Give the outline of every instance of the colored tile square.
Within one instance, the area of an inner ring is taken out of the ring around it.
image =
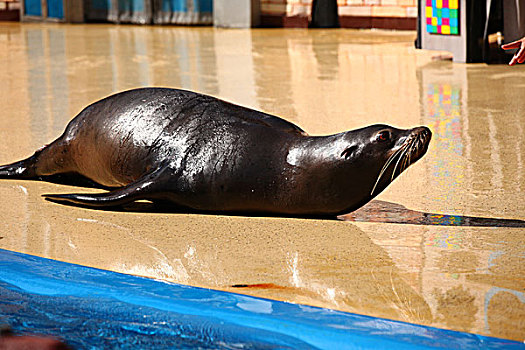
[[[459,32],[459,5],[458,0],[426,0],[425,15],[427,28],[427,32],[434,34],[450,35],[452,34],[457,35]]]

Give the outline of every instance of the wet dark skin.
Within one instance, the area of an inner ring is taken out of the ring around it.
[[[310,136],[297,126],[278,117],[242,107],[208,96],[183,90],[159,88],[143,88],[112,95],[87,107],[69,123],[62,136],[27,159],[0,167],[0,178],[27,179],[42,179],[59,174],[67,174],[70,178],[85,177],[112,191],[96,194],[43,195],[48,199],[91,207],[108,207],[126,204],[140,199],[168,201],[178,208],[202,211],[334,216],[350,212],[364,205],[382,191],[404,170],[423,156],[427,150],[431,137],[431,131],[425,127],[403,130],[384,125],[374,125],[359,129],[326,136]]]

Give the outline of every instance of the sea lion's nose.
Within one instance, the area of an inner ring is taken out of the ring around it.
[[[430,141],[432,134],[431,130],[427,127],[425,126],[422,126],[414,128],[411,130],[411,134],[414,136],[419,136],[419,135]]]

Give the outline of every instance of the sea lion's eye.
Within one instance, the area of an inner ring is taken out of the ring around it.
[[[378,141],[382,142],[390,140],[391,137],[390,132],[390,131],[385,130],[380,132],[376,135],[376,141]]]

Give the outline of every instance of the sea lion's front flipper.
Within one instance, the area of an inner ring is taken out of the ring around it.
[[[165,175],[167,167],[162,167],[142,177],[126,186],[109,192],[89,194],[44,194],[42,196],[51,201],[65,203],[71,203],[89,207],[112,207],[127,204],[140,199],[154,199],[155,195],[158,191],[158,181],[159,177]]]

